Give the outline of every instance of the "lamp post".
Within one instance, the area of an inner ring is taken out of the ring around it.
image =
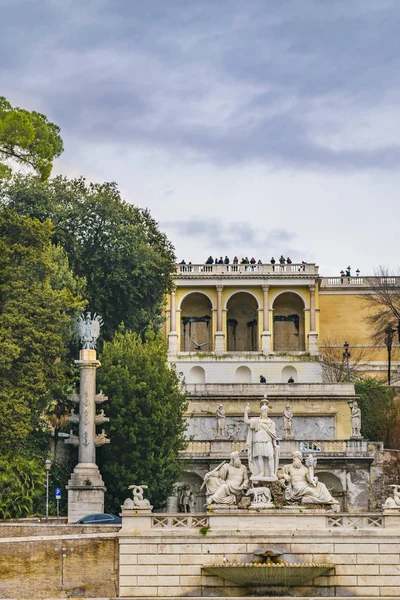
[[[344,349],[345,349],[343,353],[343,357],[346,361],[347,373],[347,381],[350,382],[350,373],[349,360],[351,356],[351,354],[349,351],[349,343],[347,342],[346,341],[343,345]]]
[[[392,347],[395,330],[392,326],[393,325],[388,325],[385,329],[385,344],[387,349],[388,359],[388,384],[390,387],[391,383],[391,361]]]
[[[48,522],[49,512],[49,474],[52,464],[50,459],[46,459],[44,462],[44,467],[46,471],[46,523]]]

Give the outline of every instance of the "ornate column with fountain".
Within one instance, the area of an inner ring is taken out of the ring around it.
[[[79,359],[74,363],[80,368],[80,394],[74,394],[69,398],[79,406],[79,414],[72,410],[69,419],[70,423],[79,425],[79,435],[75,435],[71,428],[70,437],[64,442],[78,446],[78,463],[74,470],[68,483],[68,522],[74,522],[86,515],[104,512],[104,493],[106,489],[96,462],[95,448],[111,441],[107,439],[104,428],[100,434],[96,434],[96,426],[109,421],[102,410],[96,415],[96,405],[104,402],[109,399],[101,392],[96,395],[96,371],[100,364],[96,357],[95,347],[102,323],[101,316],[95,315],[91,319],[91,312],[82,315],[78,321],[78,330],[82,346]]]

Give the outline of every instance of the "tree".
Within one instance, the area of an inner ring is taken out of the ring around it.
[[[0,213],[0,429],[0,453],[22,455],[28,450],[28,454],[35,454],[34,437],[36,433],[40,436],[44,428],[43,413],[54,385],[60,385],[60,364],[65,354],[65,347],[70,335],[72,322],[85,305],[80,292],[84,283],[70,273],[65,253],[52,245],[53,227],[49,221],[43,222],[19,215],[10,209],[2,209]]]
[[[99,451],[99,463],[106,486],[109,510],[117,511],[129,494],[127,487],[132,484],[148,484],[151,502],[157,508],[163,508],[173,491],[174,483],[179,480],[182,465],[177,454],[186,447],[184,413],[187,407],[186,399],[175,370],[168,365],[166,344],[162,336],[149,331],[144,343],[137,334],[119,329],[112,342],[106,342],[100,359],[102,366],[99,372],[99,383],[109,398],[107,413],[110,417],[109,432],[111,443]]]
[[[322,357],[322,368],[325,381],[336,383],[347,382],[350,375],[350,381],[354,381],[355,379],[359,378],[367,364],[368,348],[361,348],[349,343],[350,355],[348,362],[345,356],[345,348],[342,341],[326,338],[320,343],[320,349]]]
[[[400,424],[400,415],[398,402],[395,398],[395,390],[387,386],[382,382],[372,377],[367,377],[356,382],[355,387],[356,394],[360,394],[359,405],[362,414],[361,425],[361,433],[367,439],[373,441],[383,441],[386,448],[400,448],[399,428]]]
[[[368,314],[365,319],[371,329],[371,333],[372,341],[377,345],[385,345],[387,350],[388,364],[388,383],[390,386],[391,380],[391,366],[393,343],[396,332],[399,344],[400,342],[400,276],[391,274],[386,267],[380,266],[373,277],[367,279],[370,289],[370,293],[360,296],[368,310]]]
[[[8,165],[4,164],[4,160],[12,160],[18,163],[32,167],[43,181],[50,176],[53,160],[63,152],[63,143],[59,134],[60,130],[58,126],[48,120],[46,116],[34,111],[30,112],[24,109],[13,107],[4,97],[0,97],[0,161],[0,178],[11,174],[11,169]]]
[[[49,217],[55,226],[53,242],[62,246],[67,253],[70,266],[77,275],[86,278],[87,284],[86,293],[89,308],[102,316],[105,322],[103,338],[110,339],[122,320],[129,330],[144,333],[149,324],[156,326],[161,316],[165,294],[172,286],[171,274],[175,268],[175,258],[173,248],[148,211],[124,202],[115,183],[89,184],[83,178],[72,180],[58,177],[45,184],[32,177],[16,175],[11,182],[4,182],[0,192],[3,203],[14,209],[19,213],[35,217],[42,221]]]
[[[32,514],[34,503],[43,493],[45,480],[45,473],[42,465],[36,460],[20,456],[10,455],[12,456],[0,456],[0,519],[19,518],[26,517]]]

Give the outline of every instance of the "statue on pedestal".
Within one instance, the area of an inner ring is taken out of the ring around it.
[[[400,485],[398,484],[397,484],[389,486],[393,488],[393,497],[388,497],[385,501],[382,507],[384,510],[387,509],[396,509],[400,510]]]
[[[132,485],[127,489],[132,489],[133,499],[126,499],[122,507],[124,509],[142,510],[146,510],[150,511],[153,508],[150,504],[149,500],[144,498],[144,492],[143,490],[149,487],[146,485]]]
[[[361,411],[356,400],[352,403],[351,410],[351,416],[352,436],[350,437],[362,437],[361,434]]]
[[[226,433],[226,416],[225,411],[222,404],[220,404],[216,411],[217,427],[217,436],[224,436]]]
[[[191,507],[193,503],[193,493],[190,486],[188,484],[184,486],[179,490],[178,503],[180,512],[189,513],[191,512]]]
[[[77,323],[78,332],[82,346],[82,349],[95,349],[96,345],[97,339],[100,333],[100,329],[103,324],[103,320],[101,316],[95,313],[93,319],[91,319],[91,313],[87,311],[86,316],[83,312]]]
[[[283,422],[284,438],[287,439],[293,439],[293,413],[289,405],[290,404],[287,404],[284,411],[283,412]]]
[[[314,469],[316,465],[317,459],[311,455],[306,459],[306,465],[303,464],[303,457],[301,451],[297,451],[292,454],[293,460],[292,464],[286,465],[282,468],[278,475],[282,486],[285,490],[285,498],[289,501],[301,500],[301,504],[321,504],[338,505],[339,503],[332,496],[324,484],[318,481],[318,478],[314,476]]]
[[[278,467],[279,456],[278,453],[279,448],[276,439],[276,429],[275,424],[268,416],[268,404],[263,404],[260,409],[260,417],[249,418],[250,407],[248,403],[244,413],[244,422],[248,425],[247,444],[249,467],[252,474],[250,479],[253,481],[273,481],[277,479],[276,474]]]
[[[237,505],[240,501],[243,495],[249,487],[247,468],[241,462],[238,452],[232,452],[230,456],[231,458],[228,464],[224,461],[215,469],[205,475],[203,486],[206,485],[207,495],[207,504]]]

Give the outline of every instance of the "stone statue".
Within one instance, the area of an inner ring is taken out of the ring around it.
[[[216,411],[217,427],[217,436],[224,436],[226,432],[226,418],[225,411],[222,404],[220,404]]]
[[[126,499],[122,507],[123,509],[144,510],[150,510],[153,508],[150,504],[149,500],[144,498],[144,492],[143,490],[149,487],[146,485],[132,485],[127,489],[132,489],[133,499]]]
[[[384,509],[396,509],[400,510],[400,484],[395,484],[397,485],[390,485],[393,489],[393,497],[388,497],[385,501],[382,507]]]
[[[290,439],[294,437],[293,434],[293,413],[289,405],[290,404],[287,404],[284,411],[283,412],[283,422],[284,438],[286,439]]]
[[[244,413],[244,422],[248,425],[247,444],[249,467],[252,481],[263,481],[267,480],[272,481],[277,479],[276,474],[278,466],[279,457],[278,452],[279,448],[276,441],[276,429],[275,424],[268,416],[268,404],[263,404],[260,409],[260,417],[253,418],[249,418],[250,407],[248,403]]]
[[[251,488],[247,491],[246,496],[253,496],[253,500],[249,507],[251,509],[255,509],[276,508],[272,501],[271,490],[267,487],[257,487],[255,488]]]
[[[191,506],[193,503],[193,493],[189,485],[188,485],[181,488],[178,499],[180,512],[189,513],[191,512]]]
[[[232,452],[230,456],[230,461],[227,465],[226,460],[212,471],[206,474],[203,483],[206,487],[207,493],[207,504],[237,505],[240,501],[242,496],[249,487],[247,468],[241,462],[238,452]]]
[[[351,419],[352,433],[352,437],[361,437],[361,411],[356,400],[352,403],[351,410]]]
[[[323,504],[338,505],[338,502],[332,496],[324,484],[318,481],[318,478],[314,476],[314,468],[316,465],[317,459],[311,455],[306,461],[306,465],[303,464],[303,457],[301,451],[296,451],[292,453],[293,463],[283,467],[278,474],[280,482],[285,491],[285,497],[287,501],[301,500],[302,504]]]
[[[77,323],[78,332],[82,346],[82,349],[95,349],[97,340],[100,333],[100,329],[103,324],[103,318],[95,313],[93,319],[91,319],[91,313],[87,311],[86,316],[83,312]]]

